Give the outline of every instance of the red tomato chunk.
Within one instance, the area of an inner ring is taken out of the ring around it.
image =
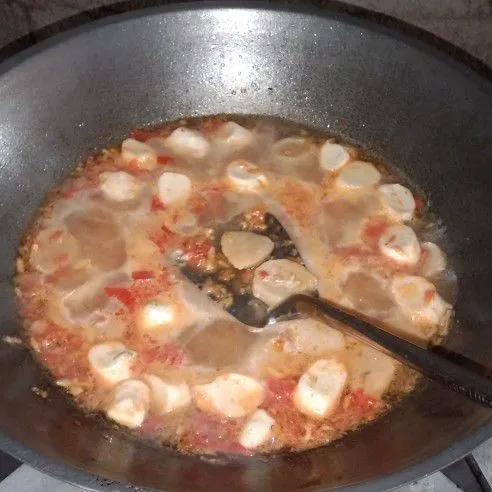
[[[144,349],[140,355],[141,360],[145,364],[150,364],[154,362],[160,362],[168,365],[177,366],[181,365],[184,362],[186,355],[182,348],[175,344],[171,343],[168,343],[163,345],[151,347]]]
[[[161,211],[165,210],[166,207],[164,205],[156,195],[153,195],[151,201],[151,211],[154,212]]]
[[[155,278],[155,273],[152,271],[139,270],[141,271],[136,271],[132,272],[132,278],[135,280],[146,280]]]
[[[362,389],[358,389],[350,393],[352,401],[358,408],[364,412],[368,411],[375,408],[379,404],[379,400],[366,394]]]
[[[151,234],[150,237],[151,241],[158,247],[161,252],[165,252],[167,250],[175,236],[175,234],[164,225],[160,229],[160,230]]]
[[[118,287],[105,287],[104,290],[107,296],[116,298],[119,301],[132,313],[136,308],[136,299],[132,292],[128,288]]]
[[[202,412],[197,412],[190,421],[187,429],[183,437],[182,443],[186,448],[190,448],[194,451],[209,451],[238,454],[250,455],[251,453],[237,442],[240,429],[241,422],[235,420],[222,418]]]
[[[208,258],[208,256],[213,246],[212,242],[208,238],[204,237],[196,237],[185,241],[184,246],[184,253],[189,263],[195,266],[199,266],[203,264]]]
[[[80,350],[83,345],[83,339],[77,334],[72,332],[70,329],[51,324],[42,333],[33,337],[39,348],[39,355],[42,362],[45,363],[57,378],[75,378],[85,374],[85,369],[84,365],[80,363]]]
[[[291,378],[283,379],[276,379],[272,378],[267,380],[266,385],[266,393],[264,402],[264,406],[284,404],[288,405],[292,403],[292,396],[297,385],[297,381]]]
[[[162,165],[170,164],[172,162],[172,158],[168,156],[164,156],[162,155],[157,157],[157,162]]]

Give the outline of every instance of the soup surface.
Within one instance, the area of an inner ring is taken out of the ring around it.
[[[135,433],[192,453],[244,453],[300,450],[325,444],[377,417],[414,386],[415,374],[388,356],[337,329],[312,319],[285,320],[258,332],[228,314],[237,296],[248,295],[270,309],[293,293],[312,292],[378,320],[397,334],[422,343],[444,336],[452,311],[453,275],[446,262],[440,229],[429,213],[425,200],[401,184],[402,179],[384,165],[367,162],[359,150],[323,135],[279,122],[256,119],[207,118],[173,123],[154,130],[134,130],[121,145],[90,158],[49,196],[20,248],[16,287],[27,337],[38,360],[86,411],[100,412]],[[205,280],[198,287],[183,274],[183,265]]]

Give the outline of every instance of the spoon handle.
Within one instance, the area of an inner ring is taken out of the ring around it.
[[[286,301],[285,305],[295,306],[299,313],[312,314],[313,309],[319,313],[346,325],[386,350],[404,363],[411,366],[428,377],[437,381],[450,389],[467,397],[471,400],[482,405],[492,408],[492,380],[477,374],[454,363],[443,357],[396,336],[352,314],[329,302],[305,295],[300,294],[294,296]]]

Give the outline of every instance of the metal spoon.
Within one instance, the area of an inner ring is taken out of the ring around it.
[[[482,405],[492,408],[492,380],[462,367],[444,357],[396,336],[380,328],[358,313],[356,314],[327,301],[312,297],[308,295],[298,294],[287,299],[268,313],[263,319],[257,318],[255,327],[264,327],[286,317],[300,317],[304,316],[315,317],[323,321],[335,320],[345,329],[351,329],[382,348],[403,363],[412,367],[431,379],[435,380],[450,389],[467,397],[471,400]]]
[[[328,301],[319,299],[314,295],[298,294],[290,297],[270,311],[265,303],[254,297],[245,285],[228,286],[217,272],[198,272],[182,263],[181,270],[185,275],[241,322],[257,329],[263,329],[281,320],[303,317],[314,317],[324,322],[336,322],[340,328],[375,344],[403,363],[412,367],[428,377],[482,405],[492,408],[492,380],[467,369],[437,354],[396,336],[377,326],[378,322],[353,311],[348,310]],[[288,257],[302,263],[300,256],[285,230],[273,216],[268,215],[262,233],[274,240],[275,246],[271,258]],[[219,285],[218,294],[207,290],[206,285]],[[236,217],[230,227],[236,227],[240,221]]]

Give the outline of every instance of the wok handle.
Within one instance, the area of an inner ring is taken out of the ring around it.
[[[470,371],[443,357],[396,336],[349,312],[335,305],[323,300],[300,294],[292,297],[285,304],[294,305],[299,312],[312,315],[314,310],[351,328],[389,352],[403,363],[411,366],[428,377],[442,384],[448,388],[467,397],[471,400],[492,409],[492,380]]]

